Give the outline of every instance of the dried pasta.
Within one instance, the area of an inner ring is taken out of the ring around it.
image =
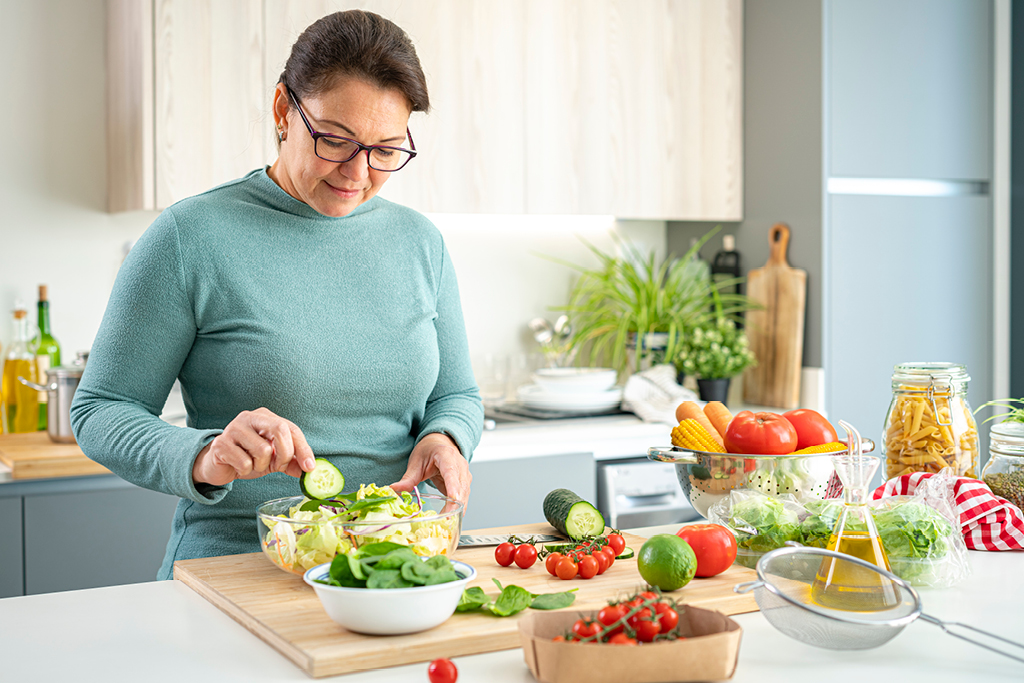
[[[975,477],[978,460],[978,436],[976,422],[965,400],[953,393],[936,391],[930,400],[927,392],[915,387],[903,386],[895,394],[884,436],[888,479],[917,471],[937,472],[946,466],[951,467],[956,475]]]

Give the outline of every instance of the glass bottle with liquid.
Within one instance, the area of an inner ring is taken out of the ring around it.
[[[27,310],[22,306],[17,306],[13,314],[14,330],[14,337],[4,359],[2,378],[0,385],[2,392],[2,409],[6,423],[5,432],[10,433],[34,432],[38,430],[38,392],[18,381],[19,376],[35,382],[38,377],[29,338]]]
[[[827,549],[859,558],[887,571],[890,567],[867,502],[869,485],[879,465],[879,460],[874,457],[857,454],[833,456],[832,460],[837,474],[844,485],[844,507],[831,533]],[[811,589],[811,598],[818,605],[834,609],[857,611],[876,611],[895,607],[901,601],[898,587],[882,575],[853,563],[833,558],[823,558]]]
[[[31,349],[33,353],[36,367],[36,375],[45,382],[47,370],[61,365],[61,349],[57,340],[52,336],[50,324],[50,316],[47,285],[39,285],[37,310],[38,320],[38,331],[31,343]],[[48,400],[48,392],[38,392],[38,418],[37,429],[43,431],[47,430]]]

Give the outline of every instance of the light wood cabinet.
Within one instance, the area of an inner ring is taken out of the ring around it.
[[[267,156],[261,122],[269,108],[263,82],[263,12],[261,0],[108,0],[108,208],[112,211],[163,208],[179,200],[238,177],[263,164]]]
[[[272,92],[295,39],[313,21],[333,11],[363,7],[393,20],[412,36],[429,82],[432,112],[413,115],[409,123],[420,156],[386,183],[380,195],[424,212],[459,213],[607,214],[625,218],[696,220],[739,220],[742,216],[742,0],[419,0],[273,0],[154,0],[149,18],[148,2],[110,0],[111,210],[161,207],[275,160],[276,152],[270,111]],[[129,36],[147,25],[152,35]]]

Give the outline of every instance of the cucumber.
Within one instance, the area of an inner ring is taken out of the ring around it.
[[[597,508],[574,493],[566,489],[556,489],[547,494],[543,504],[543,510],[548,523],[571,539],[578,540],[587,536],[596,536],[604,533],[605,527],[605,520]]]
[[[340,494],[344,487],[345,479],[340,470],[327,460],[322,458],[316,458],[314,469],[310,472],[302,472],[299,481],[301,490],[306,497],[318,500],[324,500]]]
[[[629,559],[634,557],[634,551],[628,547],[624,547],[622,554],[618,555],[615,559],[618,560],[625,559]]]

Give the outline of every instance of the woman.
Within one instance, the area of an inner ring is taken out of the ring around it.
[[[352,11],[326,16],[308,28],[295,43],[273,97],[280,156],[272,166],[173,205],[163,212],[137,243],[122,266],[72,407],[72,427],[84,452],[130,482],[180,497],[159,579],[171,579],[174,560],[258,551],[255,510],[261,502],[299,493],[296,477],[313,467],[314,455],[328,458],[346,475],[346,491],[365,483],[388,484],[403,492],[426,480],[451,497],[466,502],[469,492],[468,460],[480,437],[483,408],[472,373],[454,269],[439,232],[424,216],[375,196],[388,178],[416,155],[407,126],[410,113],[429,109],[424,76],[409,37],[394,24],[371,13]],[[169,426],[158,418],[174,379],[180,379],[189,427]]]

